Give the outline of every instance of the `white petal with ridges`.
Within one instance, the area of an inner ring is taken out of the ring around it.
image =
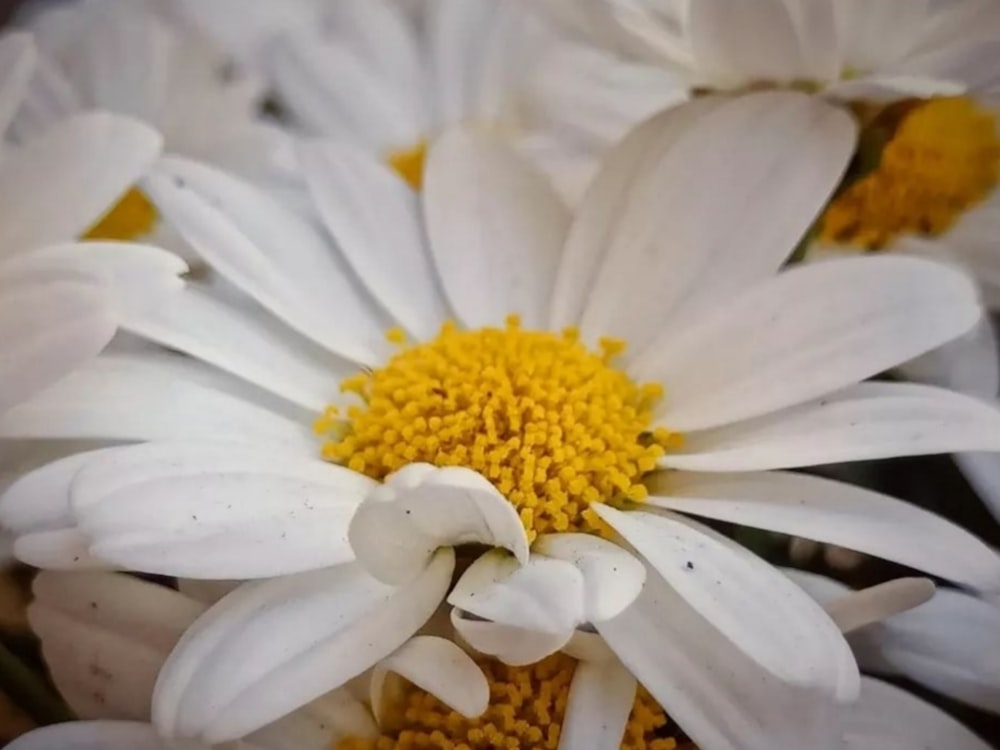
[[[612,618],[618,614],[638,596],[645,579],[645,566],[631,554],[614,543],[593,535],[574,533],[545,534],[537,538],[532,547],[532,553],[572,563],[582,573],[584,590],[583,621],[591,623]]]
[[[575,668],[567,700],[566,711],[562,726],[558,750],[619,750],[623,743],[626,725],[634,703],[637,685],[635,678],[619,661],[613,661],[580,663]]]
[[[431,248],[448,300],[461,321],[471,327],[501,324],[509,314],[520,314],[526,328],[540,328],[544,324],[555,273],[569,224],[569,213],[546,180],[510,148],[484,135],[457,129],[437,139],[428,156],[423,191],[424,209]]]
[[[72,486],[73,509],[80,525],[92,540],[91,553],[126,568],[167,575],[213,579],[270,577],[326,567],[354,559],[346,537],[347,526],[361,500],[375,485],[374,481],[342,467],[315,460],[284,457],[257,447],[195,442],[189,443],[153,443],[108,451],[78,474]]]
[[[947,266],[920,259],[901,257],[864,257],[801,265],[751,289],[678,333],[664,336],[630,370],[642,381],[660,382],[668,395],[655,416],[672,429],[686,431],[705,429],[767,414],[852,385],[940,345],[972,328],[980,316],[975,287],[969,278]]]
[[[858,671],[846,641],[822,608],[772,566],[725,537],[677,516],[664,516],[641,512],[623,512],[595,503],[594,510],[631,544],[686,601],[735,645],[764,668],[791,685],[818,690],[844,701],[853,700],[857,692]]]
[[[800,474],[773,472],[723,475],[676,473],[653,479],[649,503],[685,513],[811,539],[852,549],[889,560],[982,590],[1000,592],[1000,557],[988,546],[950,521],[892,497],[831,480]]]
[[[418,573],[439,547],[473,543],[506,548],[522,563],[528,559],[528,543],[523,526],[513,506],[484,478],[472,470],[456,467],[437,469],[425,464],[411,465],[392,475],[362,503],[351,522],[348,536],[358,560],[374,576],[388,583],[402,583]]]
[[[667,454],[661,461],[662,466],[695,471],[745,471],[796,467],[903,456],[974,450],[1000,450],[1000,409],[994,404],[940,388],[911,384],[874,382],[860,384],[825,398],[765,416],[686,436],[683,452]]]
[[[455,561],[451,549],[440,550],[420,576],[396,590],[371,578],[356,564],[244,585],[215,605],[188,631],[164,667],[156,686],[153,707],[154,724],[168,737],[201,737],[208,744],[228,741],[266,725],[355,677],[401,646],[433,614],[448,588]]]
[[[386,677],[391,673],[397,674],[418,687],[436,697],[449,707],[468,718],[475,718],[484,712],[489,704],[490,690],[486,678],[474,661],[459,647],[451,641],[433,636],[416,636],[378,664],[372,671],[370,691],[372,710],[379,722]]]

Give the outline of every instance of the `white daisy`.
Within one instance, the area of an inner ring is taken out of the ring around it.
[[[522,93],[529,78],[537,73],[541,52],[557,41],[551,30],[518,4],[499,0],[428,0],[414,17],[408,3],[397,0],[349,0],[320,4],[308,0],[278,4],[264,0],[248,3],[244,0],[197,0],[183,4],[191,19],[267,79],[293,123],[306,134],[338,139],[387,161],[416,188],[420,186],[427,147],[442,132],[460,123],[486,128],[509,139],[544,166],[562,190],[576,193],[583,174],[593,169],[592,161],[578,156],[553,132],[542,132],[534,126],[534,114],[526,108]]]
[[[543,178],[489,137],[457,131],[434,144],[420,197],[381,163],[336,143],[305,150],[306,175],[336,249],[314,227],[241,181],[189,160],[165,159],[144,184],[161,209],[218,272],[261,305],[257,311],[213,300],[190,284],[163,305],[123,312],[125,329],[200,359],[204,364],[167,355],[111,355],[0,419],[0,437],[150,441],[71,457],[26,476],[3,499],[2,518],[18,535],[16,554],[44,568],[101,564],[193,578],[266,579],[241,586],[206,613],[173,654],[159,679],[153,719],[165,734],[219,741],[242,736],[355,677],[407,641],[447,597],[460,632],[480,649],[527,663],[564,646],[580,625],[594,625],[653,697],[694,738],[721,748],[818,741],[822,700],[849,699],[859,687],[852,657],[830,618],[772,567],[677,511],[840,543],[988,591],[1000,586],[1000,561],[988,547],[944,520],[887,497],[816,478],[763,470],[940,450],[998,448],[1000,414],[973,399],[932,387],[858,382],[965,332],[980,316],[972,283],[949,267],[914,258],[855,258],[777,272],[839,179],[855,136],[848,117],[803,94],[775,92],[734,99],[706,99],[649,122],[615,151],[572,222]],[[167,289],[184,269],[178,258],[148,249],[109,246],[85,258],[115,285],[124,259],[145,269],[130,276],[134,288]],[[456,548],[475,542],[508,551],[482,554],[452,588]],[[308,425],[325,404],[334,404],[318,422],[326,462]],[[802,710],[777,710],[787,694]]]
[[[277,178],[281,149],[286,147],[285,136],[275,127],[264,124],[257,113],[262,93],[259,82],[238,74],[208,42],[156,13],[154,3],[129,0],[86,0],[41,9],[29,16],[25,24],[36,36],[42,56],[21,108],[12,125],[11,136],[20,142],[30,139],[79,112],[98,109],[134,117],[151,125],[164,135],[166,150],[221,165],[254,179]],[[165,241],[153,206],[139,190],[132,190],[95,226],[86,233],[87,239],[152,239],[160,244]]]
[[[862,669],[879,674],[904,676],[946,696],[994,713],[1000,713],[1000,610],[995,604],[959,590],[939,589],[929,602],[875,624],[854,630],[848,637]],[[797,571],[786,571],[793,579],[825,606],[852,593],[846,586],[826,577]]]
[[[72,241],[106,211],[159,154],[160,138],[154,131],[133,121],[104,114],[77,115],[21,146],[6,146],[0,166],[0,412],[32,396],[64,377],[69,371],[93,358],[110,340],[116,327],[115,313],[98,276],[52,264],[45,257],[55,243]],[[16,33],[0,39],[0,132],[4,132],[18,109],[36,62],[35,49],[29,37]],[[78,246],[64,245],[61,251],[80,252]]]

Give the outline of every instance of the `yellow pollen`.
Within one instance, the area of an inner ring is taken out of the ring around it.
[[[987,197],[997,185],[1000,177],[1000,139],[995,116],[967,98],[940,98],[924,101],[908,101],[892,105],[868,122],[862,134],[858,158],[875,158],[873,169],[852,182],[848,181],[820,219],[818,238],[823,243],[845,245],[865,250],[879,250],[887,247],[901,235],[939,236],[948,230],[964,213]],[[874,146],[878,153],[865,155],[866,146]]]
[[[637,385],[611,362],[625,347],[619,340],[602,341],[598,352],[589,352],[572,329],[560,334],[522,330],[515,316],[504,327],[465,331],[448,322],[430,343],[405,346],[382,369],[361,373],[341,383],[341,390],[358,395],[364,404],[349,408],[345,416],[328,411],[314,424],[317,433],[326,437],[322,456],[380,480],[413,461],[471,468],[486,477],[516,507],[530,540],[540,533],[571,531],[602,532],[602,525],[588,506],[595,501],[621,505],[647,497],[641,478],[656,467],[666,448],[679,446],[680,435],[652,425],[652,409],[663,393],[660,385]]]
[[[384,705],[382,733],[378,738],[349,738],[334,745],[334,750],[553,750],[557,748],[575,662],[569,657],[558,654],[526,667],[511,667],[492,660],[483,661],[481,665],[490,685],[490,705],[482,716],[470,720],[452,711],[431,695],[407,683],[393,700]],[[622,750],[696,750],[688,743],[681,745],[670,730],[666,715],[644,689],[639,688],[621,745]]]
[[[146,196],[137,188],[132,188],[92,227],[81,238],[85,240],[105,240],[128,241],[135,240],[148,234],[154,229],[157,219],[156,209]]]
[[[393,151],[387,157],[388,164],[415,190],[419,191],[422,185],[424,166],[427,150],[427,143],[422,141],[411,147]]]

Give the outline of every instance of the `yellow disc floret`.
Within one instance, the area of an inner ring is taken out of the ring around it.
[[[522,330],[514,316],[504,327],[465,331],[446,323],[437,338],[425,344],[402,348],[384,367],[346,381],[341,388],[359,395],[364,404],[348,409],[345,424],[331,411],[317,421],[316,430],[331,437],[323,446],[324,457],[379,480],[412,462],[471,468],[486,477],[515,505],[530,539],[542,532],[599,531],[599,523],[587,506],[594,501],[617,503],[643,500],[647,492],[640,479],[655,468],[666,447],[677,444],[680,436],[661,429],[651,430],[652,408],[662,395],[659,385],[638,385],[611,363],[625,346],[615,339],[602,341],[599,352],[588,351],[572,329],[560,334]]]
[[[431,695],[407,683],[395,700],[383,707],[382,735],[376,739],[347,739],[335,744],[334,750],[551,750],[557,748],[575,662],[569,657],[558,654],[526,667],[511,667],[492,660],[483,661],[481,665],[490,685],[490,703],[485,713],[475,719],[468,719],[452,711]],[[663,711],[641,687],[637,693],[621,746],[622,750],[674,750],[681,747],[671,731]]]
[[[966,211],[982,201],[996,188],[1000,174],[1000,140],[995,116],[967,98],[941,98],[924,101],[908,101],[892,105],[869,123],[868,130],[884,133],[884,143],[873,170],[843,187],[820,220],[818,239],[824,243],[847,245],[861,249],[874,250],[885,248],[901,235],[939,236],[948,230]]]
[[[415,190],[420,190],[422,184],[424,167],[427,151],[427,144],[422,141],[415,146],[391,152],[386,159],[389,165]]]
[[[148,234],[154,229],[157,218],[156,209],[146,196],[137,188],[132,188],[90,229],[81,238],[85,240],[107,240],[128,241],[135,240]]]

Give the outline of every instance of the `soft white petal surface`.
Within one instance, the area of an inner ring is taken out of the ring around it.
[[[575,667],[560,735],[558,750],[619,750],[622,744],[625,728],[635,700],[637,684],[631,673],[617,660],[597,662],[582,662]]]
[[[34,42],[29,33],[7,33],[0,43],[0,134],[6,131],[21,104],[29,82],[35,70],[37,59],[37,53]]]
[[[53,725],[38,729],[22,736],[6,746],[8,750],[167,750],[167,745],[158,735],[152,726],[146,723],[119,721],[80,721]],[[209,750],[203,746],[196,745],[182,750]]]
[[[845,595],[826,604],[825,609],[843,633],[848,633],[922,605],[935,596],[935,586],[929,579],[915,578],[893,579],[894,580]]]
[[[945,387],[983,398],[996,398],[1000,385],[1000,352],[995,331],[989,316],[985,315],[971,331],[935,350],[900,366],[899,370],[907,379]]]
[[[477,652],[494,656],[504,663],[514,666],[523,666],[532,664],[558,651],[568,643],[569,633],[546,633],[483,620],[456,608],[451,610],[450,619],[457,635]]]

